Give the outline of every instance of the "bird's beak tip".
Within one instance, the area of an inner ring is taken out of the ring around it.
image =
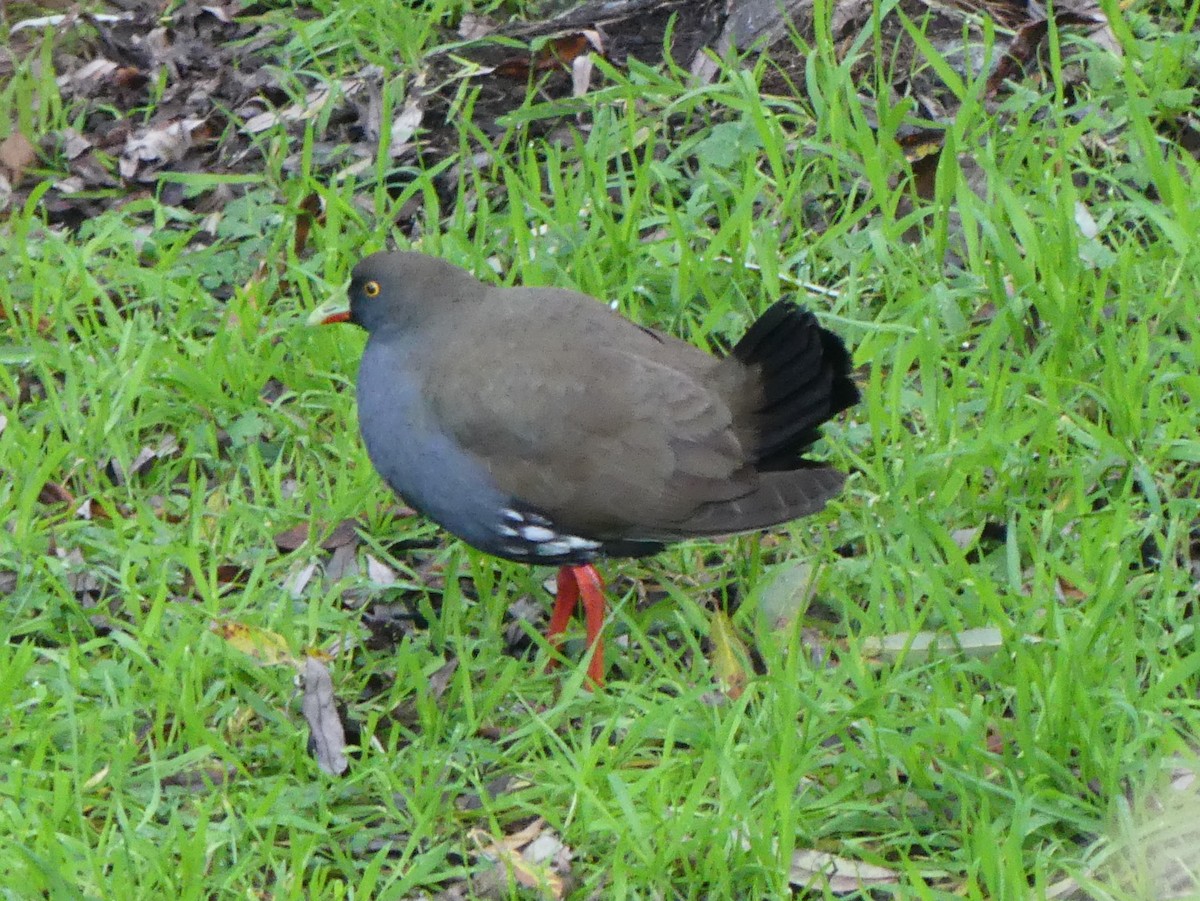
[[[350,318],[349,310],[330,304],[324,304],[313,311],[307,318],[307,325],[312,326],[348,322]]]

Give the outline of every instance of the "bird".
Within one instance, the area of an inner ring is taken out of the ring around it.
[[[824,423],[859,401],[849,350],[836,334],[820,325],[813,313],[786,299],[772,304],[725,355],[713,355],[662,331],[635,323],[595,297],[558,287],[495,287],[444,259],[413,251],[371,253],[353,267],[345,301],[331,300],[312,313],[310,323],[351,322],[368,332],[356,382],[359,430],[372,465],[403,502],[480,552],[512,561],[559,567],[547,641],[557,651],[571,617],[582,600],[588,645],[587,688],[603,685],[605,597],[597,559],[647,557],[676,542],[754,532],[818,512],[844,487],[844,473],[806,455]]]

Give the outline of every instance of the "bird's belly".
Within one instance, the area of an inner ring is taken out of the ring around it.
[[[480,551],[513,560],[550,564],[586,562],[605,552],[607,542],[562,528],[550,519],[547,511],[533,509],[497,486],[487,466],[460,445],[432,412],[421,393],[418,374],[396,369],[396,356],[377,358],[368,350],[362,361],[358,382],[359,428],[372,463],[391,488],[413,508]],[[653,552],[638,543],[633,553]]]
[[[365,381],[360,375],[358,400],[360,429],[371,462],[390,487],[411,506],[441,526],[479,549],[492,553],[497,539],[495,524],[508,502],[506,495],[497,489],[485,468],[452,440],[434,420],[416,389],[389,385],[387,392],[362,389]]]

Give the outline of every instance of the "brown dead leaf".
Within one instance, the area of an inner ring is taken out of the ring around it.
[[[1020,73],[1034,57],[1038,47],[1045,38],[1049,30],[1049,20],[1043,18],[1024,25],[1017,32],[1005,53],[997,63],[987,80],[985,88],[986,97],[994,97],[1005,82]],[[1060,10],[1055,16],[1055,23],[1058,28],[1077,26],[1089,27],[1093,29],[1108,28],[1108,23],[1102,11],[1091,14]]]
[[[89,521],[96,520],[111,520],[114,512],[122,517],[126,514],[120,508],[112,509],[93,498],[89,497],[83,499],[74,510],[77,518]]]
[[[299,210],[297,214],[293,246],[294,253],[299,257],[305,249],[312,226],[316,223],[320,222],[324,214],[324,202],[322,197],[315,192],[311,192],[299,203]]]
[[[95,147],[93,142],[73,128],[66,128],[59,133],[61,150],[67,161],[73,161]]]
[[[116,63],[103,57],[98,57],[91,60],[75,71],[60,75],[57,82],[60,89],[81,89],[87,93],[97,92],[101,86],[112,83],[110,77],[119,68]]]
[[[119,89],[130,91],[139,89],[145,86],[149,80],[149,74],[135,66],[123,66],[115,69],[112,73],[113,84]]]
[[[335,526],[331,533],[321,541],[319,546],[324,550],[331,551],[341,547],[351,545],[356,547],[359,542],[357,531],[360,526],[360,519],[344,519]],[[314,528],[318,532],[323,532],[326,527],[322,524],[318,523],[313,526],[307,523],[300,523],[294,527],[276,535],[274,540],[278,549],[285,552],[295,551],[308,542],[310,533]]]
[[[242,10],[237,6],[233,5],[223,6],[212,4],[202,6],[203,11],[213,16],[219,21],[225,24],[232,24],[235,20],[236,15]]]
[[[580,97],[585,96],[590,88],[592,75],[594,68],[594,62],[591,54],[582,54],[574,59],[571,65],[572,87],[572,97]]]
[[[247,567],[230,563],[217,565],[216,572],[216,582],[219,586],[226,587],[244,586],[249,580],[252,570]]]
[[[19,185],[27,169],[35,162],[37,157],[36,150],[32,143],[19,132],[14,131],[0,143],[0,169],[7,177],[14,187]]]
[[[247,134],[255,134],[265,131],[277,125],[308,121],[318,116],[329,104],[335,100],[336,92],[327,87],[322,86],[309,91],[302,103],[294,104],[277,110],[273,109],[262,112],[247,119],[242,127]],[[343,96],[355,94],[363,90],[363,80],[360,78],[342,79],[338,86]]]
[[[349,547],[356,548],[361,541],[358,531],[362,526],[362,519],[343,519],[334,528],[327,537],[320,542],[320,547],[325,550],[333,551],[340,548]]]
[[[75,505],[75,497],[66,486],[56,482],[46,482],[39,492],[37,500],[40,504],[51,505],[63,504]]]
[[[461,811],[482,810],[495,804],[495,800],[504,796],[528,789],[535,784],[531,781],[517,776],[507,775],[490,780],[482,786],[480,792],[467,792],[458,796],[455,800],[455,808]]]
[[[429,678],[425,695],[432,700],[438,700],[443,696],[448,688],[459,665],[459,658],[453,658],[436,670]]]
[[[277,548],[283,552],[291,552],[297,550],[307,542],[310,530],[309,523],[300,523],[293,527],[275,535],[274,540]]]
[[[505,77],[517,79],[527,79],[532,72],[542,72],[558,68],[569,68],[575,59],[588,50],[592,43],[587,33],[579,32],[547,40],[537,52],[528,57],[511,57],[502,61],[495,67],[494,72]]]
[[[199,767],[169,774],[162,779],[162,786],[178,787],[193,792],[211,792],[214,788],[226,785],[234,781],[238,774],[238,768],[232,765],[213,764],[208,766]]]
[[[993,726],[989,728],[985,741],[986,749],[989,753],[999,756],[1003,754],[1006,746],[1005,736]]]
[[[1060,574],[1056,576],[1056,594],[1060,600],[1073,601],[1080,601],[1085,600],[1090,596],[1085,592],[1070,582]]]
[[[580,32],[588,41],[595,53],[582,53],[571,61],[571,97],[582,97],[592,86],[592,74],[595,69],[595,56],[604,56],[604,38],[600,37],[600,32],[588,29]]]

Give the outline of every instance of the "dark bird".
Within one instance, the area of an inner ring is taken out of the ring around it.
[[[490,555],[525,563],[559,565],[556,601],[546,636],[554,647],[581,597],[592,654],[587,673],[593,685],[602,682],[604,595],[593,561],[601,557],[638,557],[656,553],[671,542],[759,530],[817,512],[844,486],[843,473],[802,456],[819,436],[820,425],[859,400],[845,344],[807,311],[789,302],[776,302],[753,324],[728,355],[718,358],[660,331],[637,325],[590,296],[556,288],[503,288],[487,285],[449,262],[417,253],[373,253],[353,268],[347,311],[321,307],[311,321],[356,323],[369,333],[357,381],[359,424],[369,457],[380,474],[404,501],[467,543]]]

